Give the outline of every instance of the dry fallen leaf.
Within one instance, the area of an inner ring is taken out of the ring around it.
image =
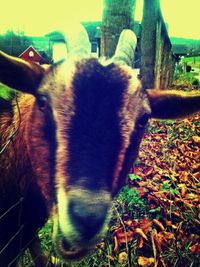
[[[198,243],[194,244],[194,245],[190,247],[191,252],[194,253],[200,253],[200,244]]]
[[[161,267],[167,267],[167,265],[166,265],[163,257],[161,255],[158,260],[158,266]]]
[[[163,234],[162,232],[159,233],[154,235],[154,240],[158,251],[161,253],[166,246],[167,248],[168,243],[167,239]]]
[[[178,184],[178,188],[179,187],[181,192],[179,193],[181,193],[181,197],[185,198],[184,197],[186,196],[187,188],[185,184],[181,183],[182,184]]]
[[[152,222],[145,217],[144,216],[140,223],[140,227],[145,235],[147,235],[147,233],[151,231],[152,227]]]
[[[129,226],[129,228],[132,224],[132,220],[128,219],[130,220],[124,221],[124,224],[125,226]]]
[[[160,230],[162,231],[166,230],[165,229],[162,223],[156,219],[154,219],[152,220],[153,224],[154,224],[159,227]]]
[[[150,258],[139,256],[138,259],[138,265],[140,266],[149,267],[153,267],[154,266],[154,262],[155,262],[154,258],[150,257]]]
[[[114,236],[114,250],[113,248],[114,253],[117,253],[119,248],[118,241],[116,236]]]
[[[125,252],[121,252],[118,257],[118,262],[121,264],[125,264],[126,263],[128,258],[128,254]]]
[[[200,136],[192,136],[193,141],[198,145],[200,145]]]
[[[115,232],[117,239],[119,245],[123,243],[126,243],[132,241],[134,237],[134,232],[130,230],[128,230],[124,231],[123,227],[120,228],[116,231]]]
[[[138,247],[139,249],[143,248],[144,243],[144,239],[141,237],[139,237]]]
[[[146,240],[147,242],[148,239],[146,235],[144,233],[141,228],[136,228],[135,230],[135,234],[136,233]]]

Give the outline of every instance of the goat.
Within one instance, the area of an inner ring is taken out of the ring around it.
[[[53,221],[53,241],[58,254],[64,261],[71,259],[77,259],[85,255],[98,241],[103,236],[110,217],[110,210],[112,199],[125,183],[126,177],[137,156],[140,143],[149,118],[168,119],[186,116],[200,110],[200,94],[185,93],[173,90],[144,90],[141,85],[132,67],[136,39],[134,33],[129,30],[125,30],[121,33],[115,54],[112,59],[107,60],[91,58],[89,40],[85,30],[81,28],[74,40],[67,39],[68,54],[65,59],[45,69],[38,65],[0,53],[0,81],[19,92],[12,102],[0,106],[0,134],[1,149],[5,150],[0,155],[0,267],[16,266],[17,258],[25,248],[30,247],[33,256],[38,243],[34,239],[36,231],[45,224],[49,215]],[[45,258],[41,255],[36,261],[37,266],[45,265]]]

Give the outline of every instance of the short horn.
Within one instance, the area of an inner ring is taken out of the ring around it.
[[[74,25],[70,26],[70,31],[68,31],[64,32],[64,36],[66,43],[67,47],[67,51],[70,55],[74,54],[73,55],[87,56],[90,55],[91,51],[91,46],[87,32],[84,27],[80,24],[76,24],[78,25]]]
[[[113,61],[116,62],[120,62],[129,66],[133,67],[133,63],[135,50],[137,42],[137,39],[134,32],[130,30],[126,29],[121,32],[117,46],[115,53],[113,57]]]
[[[59,30],[52,31],[52,34],[55,34],[59,36],[59,40],[63,40],[60,43],[60,50],[58,55],[56,52],[56,58],[54,59],[54,63],[59,62],[60,62],[68,57],[72,55],[76,55],[82,57],[86,57],[90,55],[91,51],[91,46],[87,32],[84,27],[80,24],[74,24],[70,24],[72,25],[68,28],[59,27]]]

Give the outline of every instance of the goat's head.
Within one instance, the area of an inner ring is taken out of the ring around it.
[[[37,181],[43,193],[54,221],[54,238],[57,250],[63,259],[75,259],[81,256],[102,237],[109,219],[111,201],[124,183],[129,170],[136,157],[142,136],[149,117],[154,115],[159,118],[175,117],[189,113],[189,109],[193,112],[197,110],[197,102],[200,98],[190,97],[194,106],[181,110],[179,103],[185,102],[187,106],[191,106],[187,101],[185,96],[173,91],[143,90],[137,76],[131,66],[133,59],[136,42],[135,36],[129,29],[122,32],[114,57],[109,62],[89,57],[90,51],[89,41],[86,33],[83,29],[79,32],[77,40],[68,43],[68,54],[65,60],[55,64],[46,70],[37,65],[18,60],[1,53],[0,58],[0,80],[6,84],[18,90],[32,94],[32,104],[27,133],[29,140],[29,148],[30,158],[37,177]]]

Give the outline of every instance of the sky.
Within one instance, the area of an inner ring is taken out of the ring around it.
[[[22,0],[1,0],[0,33],[4,33],[7,29],[20,30],[24,31],[28,35],[43,35],[53,30],[59,29],[65,25],[70,25],[72,21],[92,21],[101,20],[103,7],[103,0],[36,0],[32,1]],[[200,39],[200,0],[160,0],[163,16],[169,27],[169,35],[171,36],[195,39]],[[137,5],[135,17],[137,20],[141,20],[142,14],[142,7],[143,0],[137,0]]]

